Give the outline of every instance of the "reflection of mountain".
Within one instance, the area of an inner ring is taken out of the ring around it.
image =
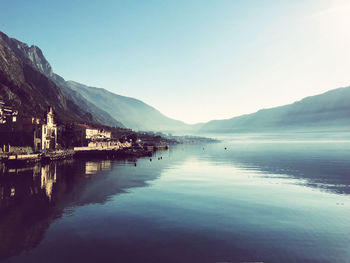
[[[300,183],[305,183],[307,186],[314,187],[338,193],[346,194],[350,194],[350,154],[349,149],[350,145],[348,142],[345,147],[343,143],[312,143],[308,142],[288,143],[257,143],[236,143],[228,146],[228,150],[225,151],[223,145],[213,145],[207,151],[208,157],[212,162],[218,160],[221,162],[232,163],[236,166],[240,166],[246,169],[250,169],[263,172],[267,174],[286,175],[296,179],[300,179]]]
[[[147,186],[147,181],[156,179],[160,174],[156,172],[139,174],[134,172],[131,173],[128,169],[137,169],[130,165],[122,165],[108,161],[85,162],[81,161],[66,161],[42,166],[10,169],[3,167],[0,171],[0,260],[34,248],[40,243],[47,229],[55,219],[62,216],[64,209],[71,206],[84,205],[92,203],[102,203],[115,194],[122,193],[129,188]]]

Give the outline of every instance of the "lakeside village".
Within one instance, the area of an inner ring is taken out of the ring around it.
[[[76,157],[129,158],[147,156],[152,156],[153,151],[158,150],[164,150],[168,149],[170,144],[179,143],[176,140],[163,138],[162,136],[148,133],[137,133],[129,129],[93,125],[82,123],[72,123],[58,124],[52,107],[49,107],[45,115],[41,118],[25,116],[9,106],[4,102],[0,100],[0,162],[7,163],[15,163],[15,164],[57,160]]]

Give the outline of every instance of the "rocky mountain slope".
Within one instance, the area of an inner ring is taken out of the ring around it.
[[[85,99],[79,94],[68,87],[64,79],[53,72],[50,65],[43,55],[42,51],[36,46],[29,46],[0,32],[0,99],[4,100],[23,114],[37,116],[41,116],[45,111],[49,105],[53,107],[60,119],[70,121],[88,122],[123,127],[123,125],[104,111]]]
[[[39,48],[35,46],[29,46],[0,32],[0,98],[24,115],[41,117],[46,110],[48,106],[52,106],[60,119],[64,121],[72,121],[98,123],[110,126],[126,127],[138,130],[194,132],[198,131],[207,133],[218,132],[249,132],[295,130],[329,130],[350,129],[350,87],[336,89],[316,96],[308,97],[292,104],[274,108],[261,110],[255,113],[224,120],[215,120],[204,124],[190,125],[164,116],[161,112],[139,100],[115,94],[104,89],[91,87],[72,81],[66,81],[60,76],[54,73],[50,65]]]
[[[168,131],[186,131],[192,128],[191,126],[179,121],[167,117],[154,108],[139,100],[132,98],[118,95],[101,88],[90,87],[73,81],[68,81],[67,83],[70,88],[83,96],[84,98],[93,103],[100,106],[112,116],[114,116],[119,120],[127,127],[137,130]]]
[[[162,131],[181,131],[190,129],[193,127],[180,121],[174,120],[165,116],[154,108],[139,100],[115,94],[103,89],[92,88],[72,81],[66,81],[60,76],[54,73],[51,66],[44,56],[40,48],[33,46],[29,46],[0,32],[1,57],[0,58],[0,88],[0,98],[8,102],[16,108],[29,114],[40,114],[46,109],[48,105],[52,105],[57,113],[64,119],[70,119],[78,121],[101,123],[105,125],[131,128],[137,130]],[[35,78],[34,82],[31,78]]]
[[[331,90],[322,94],[305,98],[292,104],[274,108],[261,110],[255,113],[232,118],[225,120],[217,120],[211,121],[201,127],[200,132],[248,132],[271,131],[288,130],[325,130],[342,130],[350,128],[350,87]]]

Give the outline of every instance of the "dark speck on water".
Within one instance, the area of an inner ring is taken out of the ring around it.
[[[219,143],[205,144],[206,152],[196,145],[181,145],[172,147],[160,157],[163,161],[148,165],[152,158],[141,158],[136,161],[116,160],[70,160],[26,167],[9,167],[0,164],[0,262],[85,262],[281,262],[285,263],[298,262],[349,262],[350,256],[350,186],[350,140],[332,140],[314,141],[302,138],[281,139],[277,137],[250,135],[229,135]],[[311,135],[319,140],[320,136]]]

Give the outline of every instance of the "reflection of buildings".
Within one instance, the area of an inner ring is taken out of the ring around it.
[[[40,196],[47,201],[51,201],[55,195],[57,200],[57,195],[59,195],[56,188],[63,187],[66,183],[66,179],[70,178],[71,173],[62,170],[62,167],[73,167],[74,162],[65,161],[60,163],[53,162],[46,165],[42,165],[38,164],[30,167],[14,168],[7,168],[3,167],[0,170],[0,212],[1,214],[1,209],[15,203],[19,199],[26,198],[30,196]],[[100,171],[111,170],[112,164],[110,160],[105,160],[103,161],[98,161],[94,162],[90,161],[81,163],[80,165],[75,167],[80,170],[74,172],[76,173],[90,175],[96,174]],[[58,171],[60,171],[61,181],[58,180]],[[63,172],[65,180],[62,180]]]
[[[44,190],[47,197],[51,200],[54,184],[56,183],[57,163],[52,163],[44,166],[36,165],[32,167],[15,168],[7,169],[6,175],[0,175],[3,176],[18,177],[18,179],[22,181],[22,183],[15,181],[14,182],[10,181],[0,184],[0,208],[6,206],[13,201],[10,200],[17,197],[21,198],[22,196],[39,194],[40,190]],[[25,176],[27,180],[21,180]],[[40,181],[40,186],[39,183],[39,179]],[[28,177],[30,180],[29,182]]]
[[[85,174],[90,175],[95,174],[99,171],[104,170],[110,170],[111,168],[111,161],[109,160],[102,160],[104,161],[95,162],[89,161],[85,163]]]
[[[56,163],[52,163],[45,166],[41,167],[41,189],[45,189],[46,194],[49,199],[51,200],[52,197],[53,187],[56,182],[56,178],[57,168]]]
[[[95,203],[104,204],[110,197],[121,193],[125,193],[125,189],[145,186],[147,181],[156,179],[160,174],[156,172],[148,173],[140,170],[139,174],[134,172],[134,167],[127,165],[114,165],[110,160],[91,162],[67,160],[53,163],[45,166],[38,165],[31,167],[18,168],[1,167],[0,172],[0,261],[20,254],[25,251],[29,252],[41,243],[49,226],[64,213],[65,208]],[[100,171],[113,169],[117,173],[104,172]],[[94,173],[97,175],[85,177],[85,175]],[[13,258],[16,262],[19,258]]]
[[[23,196],[38,194],[40,191],[40,187],[38,186],[36,178],[41,175],[41,169],[40,165],[36,165],[33,167],[9,168],[3,167],[0,172],[1,179],[0,184],[0,209],[7,206],[11,203],[13,198],[20,198]],[[9,180],[13,178],[16,180]]]
[[[1,169],[0,174],[0,252],[0,261],[4,259],[35,247],[40,243],[50,222],[54,219],[56,214],[55,205],[49,202],[52,196],[54,184],[56,179],[56,164],[42,167],[39,164],[31,167]]]

